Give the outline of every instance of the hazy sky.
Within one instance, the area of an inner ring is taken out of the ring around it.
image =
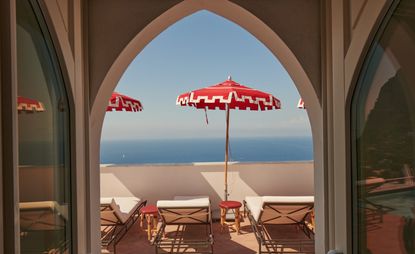
[[[181,93],[216,84],[225,80],[230,74],[234,81],[272,94],[281,100],[283,109],[270,111],[252,111],[232,110],[230,116],[230,137],[303,136],[311,136],[309,121],[305,110],[297,109],[297,103],[300,97],[293,81],[277,59],[262,43],[241,27],[221,17],[206,11],[200,11],[177,22],[151,41],[128,67],[115,90],[119,92],[138,99],[143,103],[144,108],[143,112],[107,112],[102,133],[102,140],[149,139],[208,137],[225,137],[225,111],[217,110],[208,110],[209,126],[205,121],[204,111],[190,107],[175,106],[176,97]]]

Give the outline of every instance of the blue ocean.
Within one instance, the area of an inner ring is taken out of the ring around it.
[[[178,139],[156,140],[101,141],[101,164],[151,164],[209,162],[219,162],[224,161],[225,138],[201,138],[199,139]],[[313,160],[312,137],[270,137],[268,138],[230,138],[230,161],[245,162],[268,162],[291,161],[308,161]]]

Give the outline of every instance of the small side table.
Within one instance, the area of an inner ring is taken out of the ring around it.
[[[147,226],[147,233],[148,239],[150,242],[152,235],[152,233],[157,231],[158,217],[158,210],[156,206],[154,205],[148,205],[141,208],[140,213],[140,226],[143,227],[143,223],[144,217],[146,218]]]
[[[221,219],[220,221],[222,228],[226,225],[233,225],[235,226],[235,230],[239,235],[240,231],[240,208],[242,205],[240,202],[236,201],[221,201],[219,204],[219,205],[221,212]],[[230,209],[234,210],[235,218],[235,219],[234,223],[227,223],[226,221],[226,217],[227,211]]]

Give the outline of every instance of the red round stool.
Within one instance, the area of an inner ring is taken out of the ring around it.
[[[148,205],[141,208],[140,213],[140,226],[143,227],[143,223],[144,217],[145,216],[147,224],[147,230],[148,240],[151,240],[152,234],[153,232],[157,231],[158,217],[158,210],[156,206],[154,205]]]
[[[226,225],[233,225],[235,226],[235,230],[239,235],[240,223],[240,208],[242,205],[240,202],[236,201],[221,201],[219,204],[219,205],[221,212],[221,221],[220,221],[222,228]],[[230,209],[234,210],[235,218],[235,219],[234,223],[227,223],[226,220],[226,214],[228,209]]]

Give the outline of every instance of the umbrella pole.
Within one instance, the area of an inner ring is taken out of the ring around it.
[[[228,153],[229,149],[229,116],[230,114],[229,107],[227,104],[226,109],[226,135],[225,154],[225,188],[224,193],[225,197],[224,198],[226,202],[228,199],[228,183],[227,179],[228,167],[228,161],[229,157]]]

